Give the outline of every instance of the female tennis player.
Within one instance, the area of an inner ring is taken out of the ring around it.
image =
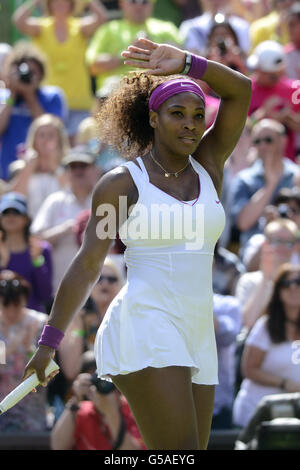
[[[147,69],[146,73],[133,74],[123,79],[119,88],[110,95],[101,110],[100,117],[101,140],[117,147],[130,161],[105,174],[96,185],[93,196],[92,209],[82,246],[65,275],[58,290],[48,323],[41,337],[37,351],[25,369],[25,378],[35,370],[41,383],[45,383],[45,368],[63,336],[69,322],[84,303],[97,279],[112,240],[118,230],[126,246],[127,282],[112,302],[99,329],[95,343],[95,352],[99,377],[110,379],[127,398],[148,449],[206,449],[210,430],[214,396],[214,385],[218,383],[212,304],[212,263],[215,244],[223,229],[225,216],[220,199],[224,163],[234,148],[244,127],[251,95],[251,82],[247,77],[220,64],[167,45],[160,45],[147,40],[141,40],[123,53],[127,64]],[[205,132],[205,94],[194,79],[202,79],[222,98],[215,124]],[[156,217],[159,209],[161,217]]]

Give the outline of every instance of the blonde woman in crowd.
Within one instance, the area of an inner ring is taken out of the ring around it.
[[[35,120],[29,129],[26,144],[26,149],[25,158],[21,169],[11,182],[13,190],[23,194],[27,197],[28,209],[29,216],[33,218],[37,213],[45,199],[51,194],[61,189],[64,185],[64,179],[63,170],[59,168],[61,160],[69,149],[68,138],[63,122],[55,116],[50,114],[44,114]]]

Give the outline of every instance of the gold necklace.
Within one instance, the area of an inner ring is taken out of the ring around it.
[[[188,162],[182,169],[176,172],[167,172],[159,162],[155,159],[151,150],[150,151],[150,155],[153,160],[164,172],[164,176],[167,178],[171,177],[169,176],[174,176],[177,178],[179,174],[185,170],[188,166],[190,163],[190,159]]]

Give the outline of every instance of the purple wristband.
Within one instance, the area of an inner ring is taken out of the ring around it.
[[[58,329],[50,325],[45,325],[42,332],[40,339],[38,342],[38,345],[44,345],[50,347],[54,349],[58,349],[60,343],[64,336],[64,333],[62,332]]]
[[[208,62],[206,58],[202,57],[192,54],[192,62],[191,67],[187,75],[195,79],[201,79],[201,78],[205,73],[207,68]]]

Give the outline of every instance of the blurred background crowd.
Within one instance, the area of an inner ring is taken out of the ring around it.
[[[240,429],[240,441],[247,444],[254,438],[257,413],[270,397],[283,400],[287,394],[296,404],[292,412],[270,413],[265,420],[280,417],[300,418],[300,101],[300,1],[287,0],[7,0],[0,3],[0,340],[5,346],[5,360],[0,365],[0,395],[1,399],[19,383],[25,365],[35,349],[42,328],[47,319],[55,293],[65,271],[80,246],[88,218],[93,187],[100,177],[123,162],[123,156],[97,139],[97,111],[128,69],[123,63],[120,53],[141,36],[162,43],[170,43],[226,65],[250,77],[253,89],[247,124],[234,151],[226,163],[222,201],[227,217],[226,227],[215,249],[213,276],[214,298],[214,320],[219,360],[219,384],[216,388],[213,430]],[[94,337],[110,302],[126,282],[126,268],[123,260],[124,246],[117,236],[106,260],[100,276],[85,306],[72,321],[56,355],[61,371],[46,389],[41,387],[0,418],[0,433],[50,431],[52,449],[141,449],[145,448],[125,398],[110,384],[95,379]],[[199,82],[206,93],[206,127],[212,124],[218,111],[219,99],[204,82]]]

